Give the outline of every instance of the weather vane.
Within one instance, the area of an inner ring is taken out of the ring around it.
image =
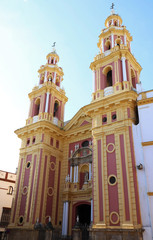
[[[55,47],[56,42],[54,42],[52,46],[53,47]]]
[[[114,9],[114,4],[113,2],[110,8],[110,9]]]

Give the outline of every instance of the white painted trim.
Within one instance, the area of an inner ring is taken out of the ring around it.
[[[114,34],[111,34],[111,36],[112,48],[114,47]]]
[[[101,48],[102,46],[102,53],[104,53],[104,41],[102,37]]]
[[[124,45],[126,46],[127,45],[126,36],[125,34],[124,36]]]
[[[46,103],[45,108],[45,112],[48,112],[49,99],[49,92],[47,92]]]
[[[54,76],[53,83],[55,83],[56,77],[56,76],[57,75],[55,71]]]
[[[89,182],[91,179],[91,174],[92,176],[91,167],[91,163],[89,163]]]
[[[123,81],[127,81],[127,75],[126,70],[125,59],[127,58],[123,57],[121,58],[122,62],[122,66],[123,76]]]
[[[72,165],[70,168],[70,182],[72,182]]]
[[[47,82],[47,71],[45,71],[44,83],[45,82]]]
[[[66,235],[64,234],[65,232],[65,212],[66,208],[65,210],[66,204],[64,201],[63,208],[63,215],[62,228],[62,235]]]

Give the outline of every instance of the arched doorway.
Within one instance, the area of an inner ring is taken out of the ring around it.
[[[82,204],[78,206],[77,206],[76,210],[77,214],[78,217],[79,215],[79,221],[81,225],[88,225],[88,226],[90,225],[91,213],[91,206],[87,204]]]
[[[89,233],[88,229],[91,222],[91,206],[89,202],[81,202],[83,203],[78,203],[73,206],[73,209],[75,209],[75,220],[77,216],[78,218],[79,216],[79,227],[82,233],[81,232],[82,238],[80,239],[84,240],[88,240],[89,238]]]
[[[73,228],[76,222],[77,216],[79,216],[79,223],[82,225],[88,225],[88,226],[90,225],[91,217],[91,204],[90,202],[86,202],[82,201],[84,202],[79,202],[73,205],[72,214],[72,220],[73,218],[72,225]]]

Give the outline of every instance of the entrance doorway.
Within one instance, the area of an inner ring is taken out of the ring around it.
[[[90,225],[91,213],[91,206],[87,204],[82,204],[78,206],[77,205],[76,212],[77,214],[75,215],[79,216],[79,221],[81,225],[86,226],[86,225],[88,226]]]

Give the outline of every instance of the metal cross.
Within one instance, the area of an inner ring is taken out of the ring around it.
[[[53,47],[55,47],[56,42],[54,42],[52,46]]]
[[[114,4],[113,2],[110,8],[110,9],[114,9]]]

